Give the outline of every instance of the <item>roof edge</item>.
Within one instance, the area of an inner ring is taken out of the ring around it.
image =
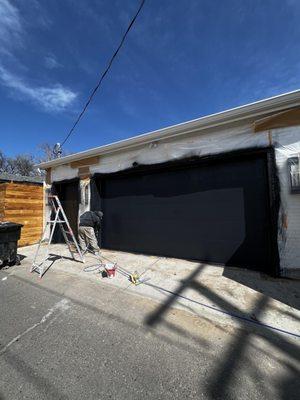
[[[44,179],[43,177],[37,176],[27,176],[14,174],[4,173],[0,173],[0,183],[7,183],[14,182],[23,183],[27,183],[38,184],[43,185]]]
[[[35,165],[40,168],[45,169],[65,164],[92,156],[111,153],[124,149],[135,147],[139,145],[171,137],[189,133],[197,130],[201,130],[226,124],[241,120],[295,107],[300,105],[300,89],[297,90],[237,107],[189,121],[139,135],[126,139],[73,154],[46,162]]]

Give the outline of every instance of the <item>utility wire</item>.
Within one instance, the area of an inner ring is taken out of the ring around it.
[[[126,37],[131,29],[136,20],[144,5],[146,0],[142,0],[139,6],[137,11],[132,19],[125,32],[120,42],[120,43],[112,56],[106,68],[102,74],[96,86],[93,90],[88,99],[82,111],[81,111],[72,127],[69,131],[67,135],[61,144],[61,148],[64,145],[71,135],[87,109],[93,98],[100,86],[103,80],[109,71],[111,67],[114,60],[118,54],[125,41]]]

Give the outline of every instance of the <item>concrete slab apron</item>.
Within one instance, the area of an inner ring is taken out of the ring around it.
[[[112,261],[131,272],[136,271],[144,277],[150,279],[147,283],[137,286],[132,285],[124,276],[118,273],[114,279],[102,278],[98,271],[84,272],[85,267],[99,264],[98,260],[93,255],[87,255],[85,265],[66,258],[57,259],[41,280],[50,280],[54,270],[61,274],[94,281],[100,286],[109,285],[134,294],[150,298],[156,301],[160,304],[153,313],[146,318],[149,325],[155,325],[173,308],[181,309],[210,320],[239,327],[252,324],[246,320],[251,320],[254,324],[259,322],[300,335],[299,327],[300,315],[300,282],[281,279],[273,279],[251,271],[210,265],[182,260],[161,257],[140,255],[114,251],[102,250],[102,262]],[[30,268],[36,246],[30,246],[20,249],[19,253],[25,257],[22,261],[22,267],[14,267],[14,273],[28,273]],[[52,252],[63,257],[70,257],[66,245],[53,245]],[[32,274],[30,279],[39,279],[36,274]],[[60,283],[57,281],[58,288]]]

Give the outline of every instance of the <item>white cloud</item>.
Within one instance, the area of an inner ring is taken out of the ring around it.
[[[0,83],[10,89],[12,94],[19,99],[30,99],[32,102],[41,107],[48,112],[58,112],[64,110],[73,103],[77,96],[77,94],[59,84],[47,87],[42,86],[36,87],[32,86],[19,77],[7,71],[4,67],[0,66]]]
[[[2,64],[0,64],[0,84],[9,89],[10,95],[19,100],[30,101],[44,110],[48,112],[58,112],[64,110],[73,103],[77,96],[76,93],[60,84],[49,85],[33,85],[19,74],[13,73],[7,65],[13,65],[14,71],[17,67],[20,70],[26,70],[26,66],[21,63],[18,54],[19,50],[25,50],[28,39],[26,28],[27,24],[24,20],[20,11],[11,0],[0,0],[0,55],[2,59]],[[61,66],[52,54],[49,54],[44,60],[46,68],[53,69]],[[47,25],[40,23],[43,27]],[[40,11],[38,15],[43,15]]]
[[[44,58],[44,60],[45,66],[49,69],[53,69],[61,67],[61,65],[56,59],[53,55],[49,55]]]
[[[23,28],[19,10],[7,0],[0,0],[0,53],[10,54],[10,50],[15,47],[22,45],[23,35]]]

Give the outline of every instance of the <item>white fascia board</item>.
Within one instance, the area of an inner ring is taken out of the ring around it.
[[[143,144],[151,143],[151,142],[169,138],[180,135],[202,130],[243,120],[286,109],[292,108],[300,105],[300,90],[287,93],[238,107],[175,125],[158,130],[143,134],[130,138],[80,152],[67,156],[35,165],[39,168],[45,169],[61,165],[98,155],[111,153]]]

